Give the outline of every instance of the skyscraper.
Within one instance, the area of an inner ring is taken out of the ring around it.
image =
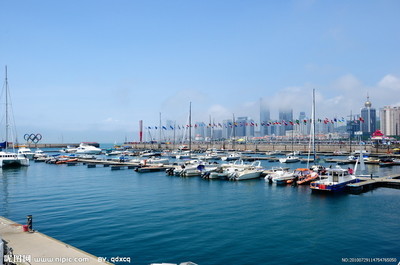
[[[365,103],[365,107],[361,109],[361,117],[364,122],[361,125],[361,130],[363,134],[363,136],[368,136],[369,138],[376,129],[376,112],[375,108],[372,108],[372,104],[369,99],[369,96],[367,96],[367,100]]]
[[[270,126],[266,126],[266,125],[270,120],[270,110],[268,104],[265,99],[261,98],[260,99],[260,134],[261,136],[270,135],[271,133]],[[263,123],[264,125],[264,126],[262,125]]]
[[[287,109],[281,108],[283,109],[279,109],[279,122],[283,122],[284,121],[287,125],[286,125],[283,123],[282,124],[279,128],[278,126],[277,135],[284,136],[286,135],[286,130],[293,130],[293,125],[292,125],[288,122],[293,121],[293,109]]]
[[[380,110],[381,126],[381,130],[383,134],[390,136],[396,136],[400,135],[400,107],[396,107],[386,106],[384,108]]]

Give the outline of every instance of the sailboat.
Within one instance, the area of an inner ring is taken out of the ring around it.
[[[0,144],[1,151],[0,152],[0,167],[3,168],[10,167],[14,167],[29,166],[29,159],[25,155],[21,154],[17,154],[15,151],[13,152],[8,151],[9,144],[8,140],[10,133],[10,114],[9,116],[10,99],[7,72],[7,65],[5,68],[5,82],[4,86],[5,98],[5,136],[5,141]],[[14,144],[12,145],[13,149],[14,149]]]

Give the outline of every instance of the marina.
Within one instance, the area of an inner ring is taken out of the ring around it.
[[[399,210],[396,198],[400,198],[399,190],[378,185],[361,193],[314,194],[307,185],[294,186],[270,184],[262,178],[243,181],[224,181],[217,179],[206,180],[200,177],[179,177],[166,175],[165,170],[143,173],[139,173],[125,165],[123,170],[112,170],[105,156],[94,163],[96,168],[88,168],[90,160],[81,160],[73,168],[63,164],[32,163],[28,168],[2,170],[1,187],[1,211],[5,217],[23,224],[28,213],[34,215],[34,229],[99,257],[130,257],[135,264],[146,264],[168,262],[177,264],[188,261],[198,264],[263,264],[265,260],[273,260],[267,264],[286,264],[309,263],[318,252],[323,259],[322,264],[338,264],[342,256],[361,255],[363,251],[336,246],[341,253],[336,255],[322,247],[337,242],[358,245],[372,250],[371,255],[397,257],[396,237],[392,234],[386,234],[386,230],[395,229],[395,223],[386,224],[385,229],[369,230],[371,226],[377,227],[382,219],[397,219]],[[367,165],[367,171],[373,173],[373,177],[386,176],[397,182],[396,176],[400,176],[398,167],[384,168],[374,165]],[[260,163],[266,170],[284,165],[288,171],[305,165],[303,163],[283,164],[265,160]],[[338,234],[331,235],[330,228],[339,229],[347,235],[345,239]],[[305,248],[300,251],[291,242],[302,242]],[[307,237],[317,240],[321,245],[314,247]],[[342,219],[336,225],[328,222],[331,218]],[[250,261],[244,253],[257,252]],[[370,217],[369,212],[380,209],[380,214]],[[368,177],[363,177],[365,187],[369,185]],[[352,224],[351,220],[365,220],[361,223]],[[243,242],[255,242],[251,247]],[[245,226],[247,230],[239,229],[238,225]],[[305,218],[311,222],[299,222]],[[381,248],[382,244],[393,247]],[[278,251],[265,251],[265,248]],[[122,261],[114,264],[127,264]],[[363,240],[367,237],[375,240]]]
[[[289,265],[318,264],[327,265],[349,264],[400,265],[399,223],[400,217],[400,61],[398,29],[400,0],[370,1],[326,1],[304,0],[276,1],[15,1],[2,1],[1,23],[4,27],[0,57],[4,79],[0,101],[0,265],[78,264],[153,265]]]

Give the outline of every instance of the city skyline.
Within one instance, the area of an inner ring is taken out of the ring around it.
[[[311,113],[311,89],[316,89],[316,117],[346,117],[351,113],[358,113],[368,94],[376,110],[389,106],[400,106],[400,99],[395,96],[400,92],[399,40],[397,29],[400,19],[397,14],[400,4],[397,0],[371,1],[338,1],[330,2],[313,0],[273,1],[156,1],[80,1],[74,0],[63,2],[46,0],[34,1],[17,0],[0,2],[2,13],[0,20],[5,30],[0,51],[0,66],[7,65],[15,119],[19,140],[26,133],[42,133],[44,142],[72,142],[87,141],[110,142],[137,139],[138,121],[143,120],[145,126],[158,125],[159,113],[163,113],[163,119],[186,123],[191,101],[193,119],[206,122],[210,116],[220,121],[230,118],[234,113],[236,117],[248,117],[260,122],[260,97],[270,106],[270,119],[278,119],[279,108],[292,107],[294,116],[301,112]]]

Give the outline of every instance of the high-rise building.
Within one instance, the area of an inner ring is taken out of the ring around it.
[[[241,137],[246,136],[246,125],[248,122],[248,117],[238,117],[235,122],[235,136],[237,137]]]
[[[194,134],[195,132],[195,137],[204,138],[205,136],[205,132],[206,126],[204,122],[197,122],[195,123],[195,127]]]
[[[380,110],[381,128],[382,133],[389,136],[396,136],[400,135],[400,107],[396,106],[397,107],[386,106]]]
[[[248,137],[254,137],[255,135],[255,121],[251,118],[247,120],[246,130],[246,134],[244,134]]]
[[[261,98],[260,99],[260,135],[262,136],[269,135],[271,134],[271,130],[270,126],[266,126],[266,125],[270,120],[270,111],[269,106],[265,99]],[[261,125],[264,124],[264,126]]]
[[[279,122],[283,122],[284,121],[288,124],[286,125],[282,124],[282,126],[278,127],[277,126],[276,134],[280,136],[285,136],[286,134],[286,130],[293,130],[293,125],[292,125],[288,122],[293,121],[293,109],[280,109],[279,112]]]
[[[363,136],[368,136],[369,138],[376,129],[376,112],[375,108],[372,108],[372,104],[369,99],[369,96],[367,96],[367,100],[365,103],[365,107],[361,109],[361,117],[364,122],[361,123],[361,130],[363,134]]]
[[[232,120],[223,120],[222,137],[222,138],[227,139],[231,139],[229,138],[233,137],[232,130],[232,125],[233,127]]]
[[[361,122],[358,115],[351,115],[350,118],[351,119],[347,121],[346,125],[346,129],[349,134],[349,135],[351,138],[355,137],[356,133],[356,132],[360,131],[361,127]]]
[[[299,125],[297,125],[297,130],[300,135],[310,135],[310,126],[311,128],[310,121],[309,123],[307,116],[306,118],[305,112],[300,112],[299,117]],[[306,120],[306,122],[303,121]]]

